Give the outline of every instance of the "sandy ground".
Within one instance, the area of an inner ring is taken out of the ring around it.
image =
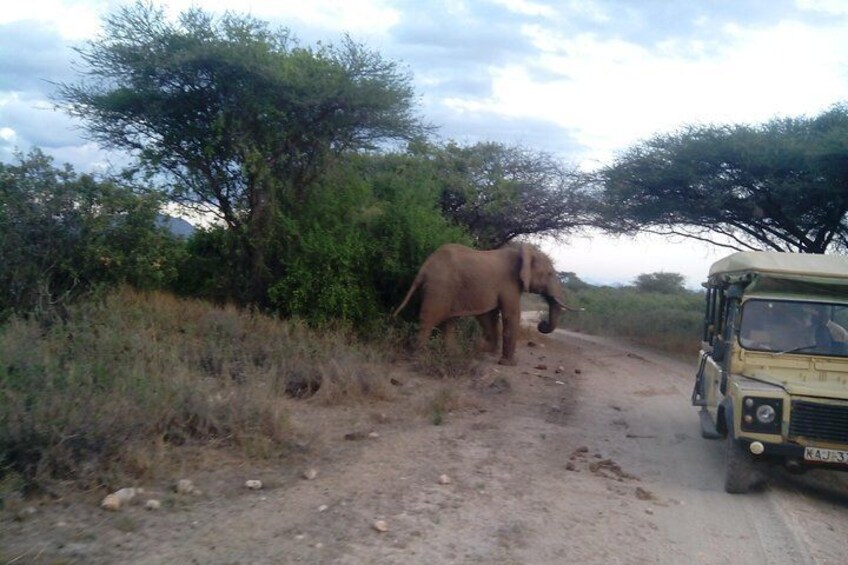
[[[112,514],[96,507],[101,495],[37,506],[36,514],[17,521],[9,510],[0,517],[0,556],[10,563],[400,563],[844,563],[848,556],[848,475],[820,472],[796,478],[775,470],[764,490],[740,497],[722,492],[724,442],[700,439],[697,412],[688,404],[694,366],[611,340],[559,331],[551,337],[532,336],[535,348],[521,342],[518,367],[499,367],[489,358],[477,376],[452,380],[427,379],[397,367],[395,399],[362,406],[329,408],[310,405],[301,416],[302,423],[323,422],[307,445],[278,464],[240,464],[210,459],[202,472],[191,477],[204,494],[179,496],[148,485],[148,496],[161,496],[167,504],[153,513],[138,504]],[[432,399],[448,388],[459,407],[433,425]],[[263,490],[246,490],[245,479],[261,479]],[[312,481],[301,476],[310,467],[318,472]],[[385,533],[372,527],[377,520],[385,521]]]

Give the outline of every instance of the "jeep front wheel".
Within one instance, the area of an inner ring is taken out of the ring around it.
[[[744,445],[737,442],[729,432],[727,436],[726,461],[725,478],[724,487],[726,492],[733,494],[745,494],[758,482],[759,474],[755,466],[755,462],[744,446]]]

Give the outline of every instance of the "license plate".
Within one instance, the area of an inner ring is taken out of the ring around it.
[[[835,450],[812,447],[806,447],[804,453],[804,459],[809,461],[838,464],[848,464],[848,451]]]

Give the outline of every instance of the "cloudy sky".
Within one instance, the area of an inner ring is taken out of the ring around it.
[[[553,152],[565,161],[589,169],[608,163],[635,141],[691,123],[758,123],[774,117],[814,115],[848,98],[848,0],[408,0],[206,0],[158,2],[171,15],[195,5],[215,14],[231,9],[290,29],[305,44],[338,40],[344,33],[408,67],[414,78],[424,119],[440,127],[440,137],[469,143],[492,140]],[[102,17],[126,2],[115,0],[30,0],[5,4],[0,12],[0,160],[9,161],[14,153],[35,146],[82,171],[99,170],[117,159],[83,140],[78,124],[52,106],[53,83],[77,80],[73,47],[98,34]],[[683,273],[693,288],[704,276],[709,264],[727,252],[692,243],[650,237],[611,240],[597,234],[573,237],[567,245],[547,245],[559,269],[572,271],[595,283],[627,283],[640,273],[659,271]]]

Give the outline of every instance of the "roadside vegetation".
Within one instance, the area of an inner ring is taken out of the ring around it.
[[[178,298],[162,292],[141,292],[124,287],[69,306],[62,321],[14,318],[0,328],[0,472],[8,486],[43,486],[66,480],[84,488],[119,484],[119,480],[149,478],[165,462],[174,459],[174,448],[203,445],[234,449],[247,456],[270,458],[286,453],[296,439],[289,408],[296,399],[329,405],[387,397],[391,386],[378,365],[386,360],[386,351],[367,346],[343,330],[317,332],[298,320],[285,321],[231,307],[214,307],[207,302]]]
[[[140,2],[120,8],[106,20],[101,37],[80,47],[81,82],[59,85],[56,102],[83,123],[91,139],[134,158],[129,169],[105,176],[57,165],[37,147],[0,166],[0,490],[68,483],[88,488],[114,486],[119,477],[142,477],[161,472],[160,462],[180,446],[217,446],[260,458],[284,455],[294,439],[291,402],[340,403],[388,397],[382,362],[398,359],[410,338],[415,308],[405,309],[406,319],[389,321],[423,260],[442,243],[457,242],[487,249],[529,237],[562,238],[589,225],[624,234],[644,230],[720,241],[724,245],[797,251],[844,251],[848,237],[844,184],[848,173],[848,107],[838,105],[817,118],[774,121],[762,126],[694,128],[639,144],[606,169],[587,174],[543,151],[487,141],[465,146],[437,139],[416,112],[412,79],[398,64],[348,38],[303,47],[290,32],[232,12],[219,19],[193,8],[174,21],[150,4]],[[620,337],[689,357],[698,343],[701,294],[683,289],[681,276],[662,272],[642,275],[626,288],[594,287],[564,272],[570,302],[586,311],[564,314],[565,328]],[[437,349],[416,361],[416,370],[442,380],[475,373],[478,365],[469,351],[476,329],[464,325],[459,356]],[[169,230],[166,213],[203,216],[205,225],[179,237]],[[430,419],[437,424],[459,400],[448,391],[433,400]]]
[[[700,292],[688,290],[683,285],[683,278],[679,273],[645,273],[636,278],[631,285],[618,287],[594,286],[584,282],[575,273],[563,273],[564,286],[570,291],[570,304],[584,309],[578,312],[565,312],[562,319],[562,328],[590,334],[621,337],[638,344],[662,351],[685,360],[694,360],[698,350],[703,321],[704,295]]]
[[[565,314],[563,327],[586,333],[627,338],[632,342],[665,352],[685,360],[695,359],[699,345],[703,322],[703,295],[694,292],[674,295],[655,293],[642,293],[629,288],[616,288],[604,287],[578,292],[576,303],[586,311]]]

